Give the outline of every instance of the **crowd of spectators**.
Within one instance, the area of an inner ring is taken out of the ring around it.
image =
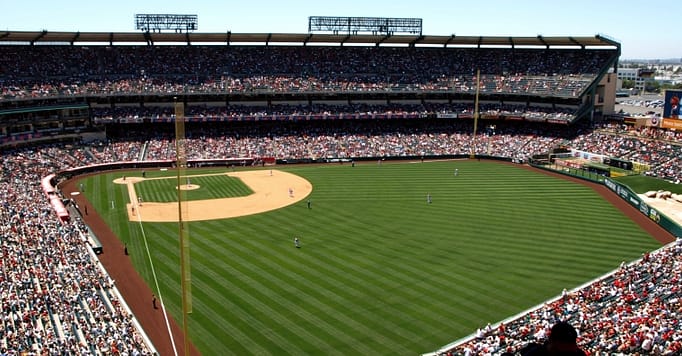
[[[147,93],[170,95],[178,93],[323,92],[428,91],[475,93],[477,79],[482,93],[578,97],[618,53],[612,50],[550,49],[458,48],[272,46],[26,46],[0,46],[0,100],[63,96],[121,95]],[[477,69],[482,74],[476,79]]]
[[[648,164],[650,168],[645,174],[678,183],[682,182],[682,133],[676,131],[647,127],[636,128],[628,125],[608,124],[586,133],[570,141],[569,147],[579,150],[603,154],[607,156]]]
[[[185,107],[184,114],[189,121],[238,121],[271,120],[302,120],[326,118],[378,119],[399,117],[410,118],[474,116],[474,108],[471,102],[438,103],[433,101],[420,104],[409,104],[395,103],[379,105],[375,104],[359,103],[339,105],[323,104],[302,105],[272,104],[268,106],[251,105],[212,106],[195,104]],[[514,117],[518,120],[545,122],[549,120],[556,122],[572,122],[579,107],[575,105],[559,107],[551,105],[543,106],[509,102],[488,102],[479,104],[479,113],[481,117],[494,118]],[[175,117],[174,107],[166,106],[118,106],[114,107],[94,107],[92,112],[95,123],[124,122],[141,122],[146,119],[152,122],[168,122]]]
[[[472,154],[472,120],[434,119],[391,119],[387,120],[324,120],[302,121],[264,121],[255,126],[252,122],[227,124],[223,123],[198,123],[186,127],[186,141],[188,159],[209,159],[243,157],[274,157],[278,159],[317,159],[383,157],[406,157],[464,155]],[[544,128],[539,124],[520,122],[498,122],[494,125],[482,125],[475,146],[475,152],[480,155],[507,157],[524,161],[532,155],[545,152],[569,135],[574,129],[563,125]],[[138,136],[142,142],[137,146],[144,146],[143,158],[149,160],[174,159],[174,132],[169,125],[163,131],[158,124],[154,136],[151,140],[145,125],[135,126],[139,131],[131,130],[129,124],[121,134],[129,138]],[[100,161],[100,143],[96,143],[93,149],[88,148]],[[138,152],[128,144],[116,143],[124,146],[123,152]],[[111,128],[108,133],[116,135]]]
[[[227,123],[198,123],[188,133],[190,159],[245,157],[275,157],[281,159],[312,159],[370,157],[392,157],[466,155],[472,153],[472,119],[424,118],[420,116],[424,111],[424,105],[380,110],[375,107],[364,107],[360,110],[347,109],[348,112],[380,113],[407,113],[418,116],[402,119],[332,120],[328,119],[308,120],[307,116],[297,121],[263,121],[256,125],[251,122]],[[475,154],[510,158],[523,162],[534,155],[545,154],[553,147],[562,146],[578,150],[641,163],[650,166],[646,174],[678,183],[682,180],[682,135],[678,132],[654,128],[634,128],[628,125],[605,123],[594,126],[579,124],[571,126],[508,120],[480,120],[474,150]],[[173,131],[162,132],[156,125],[157,137],[146,144],[145,159],[167,159],[173,155]],[[259,107],[243,107],[243,113],[277,116],[287,114],[282,107],[263,112]],[[436,105],[428,112],[467,114],[471,112],[466,106],[447,105],[452,111]],[[484,106],[481,111],[491,113],[510,112],[506,106],[501,111],[496,105]],[[534,108],[535,112],[552,112],[551,108]],[[323,108],[320,113],[333,113],[333,108]],[[127,154],[141,155],[138,150],[128,150]],[[141,140],[147,137],[143,129],[140,133]],[[129,137],[131,131],[126,128],[125,135]]]
[[[115,281],[111,280],[90,248],[86,238],[87,228],[77,216],[73,216],[70,222],[64,223],[58,219],[40,186],[43,177],[60,169],[83,164],[85,156],[78,157],[64,147],[49,146],[5,152],[0,160],[0,248],[2,252],[0,282],[0,355],[88,355],[105,354],[150,355],[151,351],[133,320],[133,316],[121,300],[115,287]]]

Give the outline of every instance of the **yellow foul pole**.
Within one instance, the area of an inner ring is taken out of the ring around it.
[[[183,323],[184,345],[184,355],[190,355],[190,337],[188,328],[189,318],[189,314],[192,313],[191,288],[189,231],[188,225],[184,218],[183,211],[183,204],[185,208],[184,213],[187,213],[187,208],[185,196],[185,190],[181,188],[189,181],[182,181],[188,179],[185,173],[187,166],[187,159],[184,121],[185,123],[184,110],[184,104],[175,100],[175,118],[176,152],[177,187],[178,209],[178,227],[180,247],[181,282]]]
[[[479,102],[480,80],[480,69],[477,69],[476,80],[476,90],[475,95],[474,112],[473,117],[474,115],[474,123],[472,139],[472,144],[470,156],[471,159],[474,159],[476,154],[476,142],[477,124],[479,116]]]

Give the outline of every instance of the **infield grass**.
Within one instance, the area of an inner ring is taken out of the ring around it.
[[[349,355],[412,355],[433,351],[482,327],[506,318],[615,269],[623,261],[631,261],[661,245],[590,188],[511,165],[493,162],[463,161],[407,163],[275,167],[307,178],[313,185],[310,210],[304,200],[292,206],[262,214],[224,220],[190,223],[193,305],[190,326],[192,340],[204,355],[290,354]],[[148,243],[164,302],[177,321],[181,319],[177,223],[129,223],[122,208],[128,198],[123,186],[110,183],[117,175],[109,173],[85,179],[87,196],[121,239],[126,242],[135,266],[153,287],[144,241]],[[301,237],[302,248],[294,249],[293,236]],[[218,192],[218,187],[202,184],[202,189]],[[432,204],[427,204],[426,195],[432,195]]]
[[[196,185],[200,187],[210,187],[210,189],[202,189],[184,190],[185,195],[183,199],[188,201],[221,198],[246,196],[252,194],[252,190],[239,179],[220,173],[201,173],[195,175],[187,174],[185,178],[181,179],[183,184],[188,184]],[[162,177],[142,181],[135,184],[135,188],[139,198],[141,195],[145,201],[162,202],[177,202],[177,176]],[[178,173],[170,172],[170,175]]]

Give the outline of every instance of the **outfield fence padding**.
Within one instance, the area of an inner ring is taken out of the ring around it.
[[[611,179],[606,178],[604,181],[604,185],[612,191],[616,193],[620,198],[626,201],[631,205],[639,210],[643,214],[673,235],[678,237],[682,236],[682,228],[674,221],[663,213],[654,208],[649,206],[646,202],[642,201],[640,197],[628,187],[617,182]]]

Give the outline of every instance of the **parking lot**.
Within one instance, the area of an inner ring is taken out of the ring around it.
[[[627,115],[654,115],[661,116],[663,111],[664,99],[663,94],[644,94],[636,96],[617,98],[615,108],[616,113],[622,112]]]

